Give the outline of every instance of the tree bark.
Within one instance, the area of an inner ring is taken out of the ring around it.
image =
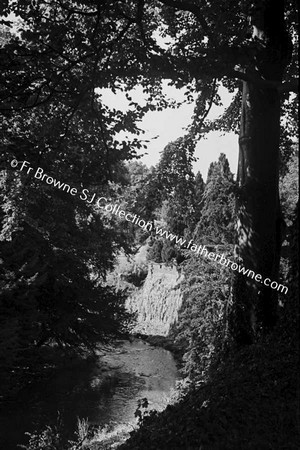
[[[280,128],[280,95],[278,89],[271,87],[262,87],[260,80],[275,82],[281,82],[288,60],[291,46],[284,22],[284,0],[269,0],[261,8],[257,7],[252,18],[252,22],[258,49],[255,60],[246,70],[251,80],[257,78],[258,82],[243,81],[243,91],[239,146],[237,213],[237,252],[241,263],[247,268],[262,276],[261,282],[241,274],[236,274],[233,289],[233,308],[230,327],[235,340],[240,344],[252,343],[261,333],[270,330],[276,322],[278,301],[277,291],[263,284],[263,279],[268,278],[273,281],[278,281],[282,222],[279,198],[279,150]]]

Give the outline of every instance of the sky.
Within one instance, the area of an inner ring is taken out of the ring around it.
[[[185,134],[185,129],[191,121],[194,105],[192,104],[184,104],[177,109],[168,108],[162,111],[152,111],[147,113],[139,125],[146,132],[141,138],[148,139],[147,150],[141,150],[141,154],[146,154],[139,160],[149,167],[158,163],[161,153],[166,145]],[[225,153],[229,161],[231,171],[236,175],[238,155],[238,136],[233,133],[227,133],[222,136],[220,132],[213,131],[207,134],[205,139],[201,139],[196,146],[195,155],[197,159],[193,168],[196,173],[199,169],[205,181],[210,163],[217,160],[221,152]],[[128,103],[123,93],[114,94],[108,89],[101,90],[102,100],[108,106],[125,111],[128,107]],[[219,107],[213,106],[208,117],[208,118],[213,119],[219,116],[230,103],[232,96],[223,88],[220,93],[223,105]],[[173,87],[168,86],[166,81],[164,87],[164,91],[168,96],[178,101],[182,101],[184,96],[183,89],[179,90]],[[137,88],[136,91],[130,94],[135,101],[140,102],[144,101],[141,89]],[[129,135],[124,133],[121,138]]]

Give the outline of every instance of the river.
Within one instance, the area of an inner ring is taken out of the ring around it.
[[[155,409],[159,411],[165,408],[173,394],[176,381],[179,377],[178,371],[172,354],[168,351],[158,347],[154,347],[139,339],[135,339],[131,341],[119,341],[118,345],[105,351],[99,349],[97,364],[92,368],[64,369],[48,380],[31,387],[20,397],[18,402],[0,414],[0,450],[17,450],[17,444],[23,444],[29,441],[23,433],[39,430],[47,424],[53,424],[57,422],[58,413],[70,438],[72,436],[78,417],[86,419],[94,426],[116,428],[123,426],[129,430],[137,423],[134,415],[138,400],[147,397],[149,404],[149,409]]]

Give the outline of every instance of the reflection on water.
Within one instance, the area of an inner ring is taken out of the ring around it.
[[[119,346],[105,353],[99,350],[99,361],[95,368],[66,369],[47,381],[33,387],[20,398],[18,404],[11,405],[11,410],[5,410],[0,416],[0,449],[15,450],[17,443],[24,443],[24,432],[42,428],[46,424],[56,423],[58,410],[66,429],[71,433],[75,426],[78,417],[88,419],[90,423],[99,426],[110,424],[136,424],[134,413],[137,407],[137,399],[147,397],[150,409],[162,410],[167,404],[172,394],[178,374],[172,354],[166,350],[151,346],[139,339],[132,342],[126,341],[120,342]]]

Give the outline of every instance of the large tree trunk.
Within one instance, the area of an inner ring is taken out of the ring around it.
[[[281,240],[281,217],[278,186],[279,180],[280,99],[278,89],[271,87],[262,87],[261,80],[280,82],[287,63],[290,44],[284,25],[284,0],[270,1],[260,9],[256,9],[252,22],[256,34],[257,50],[255,60],[245,74],[253,81],[244,82],[239,147],[237,214],[237,252],[243,265],[258,274],[273,281],[278,281]],[[233,311],[231,327],[234,337],[239,344],[252,343],[259,334],[272,328],[276,321],[278,300],[276,290],[241,274],[236,274],[233,292]]]

